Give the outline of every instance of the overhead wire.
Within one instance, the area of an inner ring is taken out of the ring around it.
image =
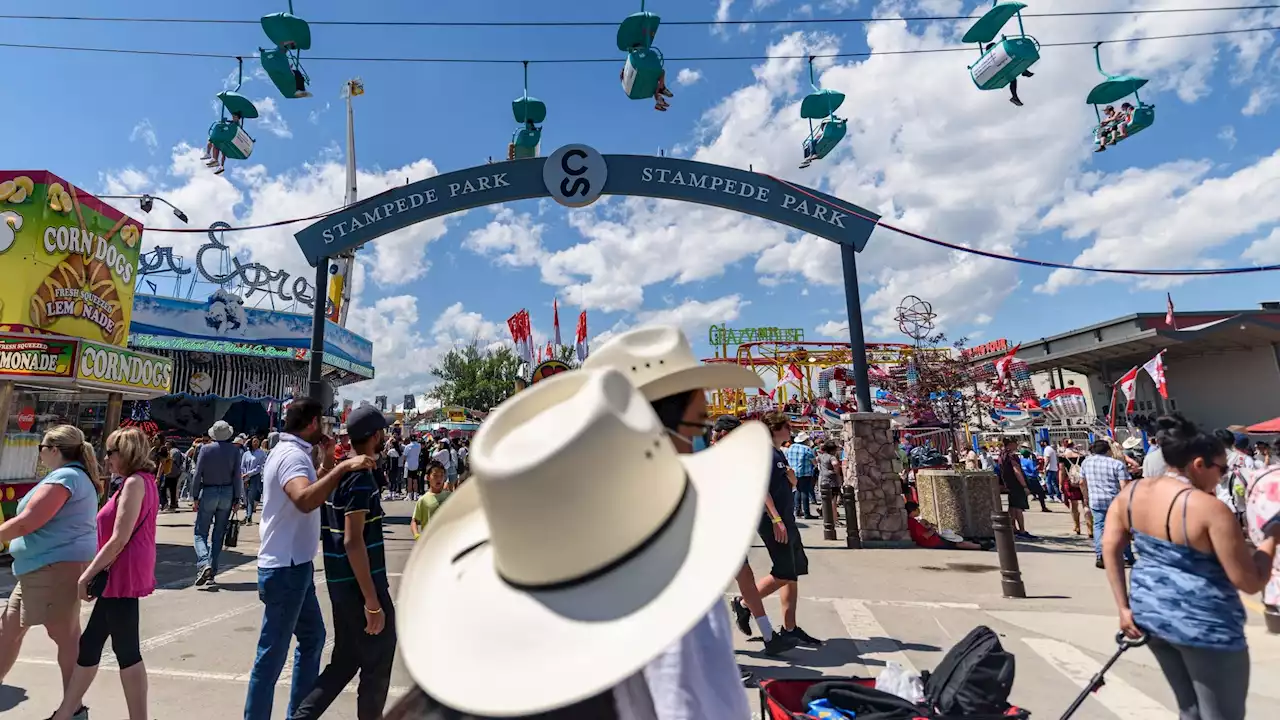
[[[447,21],[307,20],[310,26],[361,27],[431,27],[448,28],[471,27],[556,27],[560,28],[583,27],[617,27],[617,21],[520,20],[498,21]],[[766,19],[663,20],[663,26],[752,26],[775,25],[859,24],[891,22],[934,22],[974,20],[981,16],[959,15],[930,15],[898,17],[849,17]],[[259,25],[258,19],[172,18],[59,15],[0,14],[0,20],[57,21],[109,23],[239,25]],[[1022,13],[1024,18],[1093,17],[1221,12],[1244,12],[1280,9],[1280,3],[1224,6],[1168,8],[1143,8],[1110,10]]]
[[[619,57],[597,58],[557,58],[535,59],[391,57],[350,57],[306,55],[307,62],[470,64],[594,64],[619,62]],[[821,58],[842,59],[871,57],[966,52],[973,52],[972,47],[957,47],[854,52],[819,53],[798,55],[746,55],[666,57],[667,61],[690,62],[740,61],[761,61],[773,59],[796,59]],[[114,48],[27,43],[0,42],[0,48],[27,49],[115,54],[222,59],[232,60],[243,57],[244,54]],[[1040,47],[1072,47],[1218,36],[1279,31],[1280,26],[1257,27],[1112,39],[1100,41],[1095,40],[1041,43]]]

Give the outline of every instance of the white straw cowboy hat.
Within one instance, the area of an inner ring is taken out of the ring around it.
[[[687,339],[679,329],[667,326],[653,326],[630,331],[611,339],[591,354],[583,363],[583,369],[615,368],[623,372],[641,391],[646,398],[652,401],[679,393],[702,389],[764,387],[764,381],[752,370],[730,362],[703,364],[697,360]]]
[[[212,425],[209,430],[209,435],[213,440],[223,442],[231,440],[234,434],[234,430],[232,426],[225,421],[219,420]]]
[[[441,507],[407,562],[397,604],[401,652],[410,675],[427,694],[458,711],[484,716],[507,717],[538,713],[568,705],[610,689],[630,677],[695,626],[721,598],[724,588],[738,571],[758,524],[771,467],[772,446],[764,426],[750,422],[711,448],[693,455],[678,455],[652,407],[622,373],[612,369],[566,373],[545,380],[513,396],[488,417],[471,444],[472,477]]]

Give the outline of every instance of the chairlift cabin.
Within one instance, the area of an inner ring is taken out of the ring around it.
[[[254,104],[245,96],[238,92],[243,80],[243,61],[239,59],[240,63],[239,81],[235,91],[223,91],[216,96],[222,105],[222,117],[210,127],[208,138],[210,143],[228,159],[245,160],[251,155],[255,141],[244,129],[243,120],[259,118],[259,113]]]
[[[1027,5],[1020,2],[1001,2],[993,0],[993,6],[961,37],[964,43],[977,43],[981,57],[969,69],[973,82],[980,90],[996,90],[1006,87],[1040,59],[1040,44],[1036,39],[1025,34],[1021,12]],[[1018,22],[1018,37],[1007,37],[1000,34],[1006,24],[1015,17]],[[994,42],[999,34],[1000,42]]]
[[[661,51],[652,45],[661,21],[657,14],[645,11],[643,0],[640,12],[630,15],[620,24],[617,34],[617,46],[619,50],[628,53],[621,77],[622,87],[630,99],[652,98],[656,93],[664,71],[664,60]]]
[[[847,133],[847,120],[836,116],[835,111],[842,105],[846,98],[845,94],[829,89],[820,89],[816,84],[812,55],[809,59],[810,80],[813,91],[802,100],[800,110],[801,117],[809,121],[810,131],[802,146],[804,161],[800,167],[807,167],[813,160],[825,158],[841,141]],[[815,129],[814,123],[815,119],[820,121]]]
[[[538,125],[546,120],[547,108],[544,102],[528,95],[528,61],[524,61],[524,92],[521,97],[512,102],[513,115],[519,126],[512,137],[511,148],[508,154],[510,159],[520,159],[536,157],[541,138],[542,128]]]
[[[1101,42],[1095,46],[1095,59],[1098,70],[1106,79],[1091,90],[1086,100],[1087,103],[1093,105],[1098,122],[1094,129],[1095,140],[1099,138],[1107,123],[1102,113],[1103,106],[1113,105],[1132,95],[1136,104],[1132,113],[1124,118],[1119,125],[1125,131],[1113,133],[1113,143],[1117,143],[1153,125],[1155,121],[1155,106],[1142,101],[1138,90],[1147,84],[1147,79],[1126,75],[1110,75],[1102,67],[1100,56]]]
[[[311,96],[306,88],[311,81],[300,63],[301,51],[311,50],[311,35],[308,23],[293,14],[293,2],[289,0],[289,12],[272,13],[261,18],[260,23],[269,40],[276,46],[271,49],[259,48],[259,58],[264,69],[273,83],[285,98],[298,98]]]

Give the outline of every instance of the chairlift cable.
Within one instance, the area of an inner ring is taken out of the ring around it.
[[[863,24],[890,22],[943,22],[973,20],[978,16],[962,15],[935,15],[899,17],[861,17],[713,20],[683,20],[663,21],[667,26],[753,26],[776,25]],[[357,27],[438,27],[442,28],[473,27],[513,27],[518,28],[541,27],[614,27],[617,23],[613,21],[569,21],[565,20],[537,21],[355,21],[342,20],[313,21],[308,24],[316,26]],[[171,18],[0,14],[0,20],[56,21],[114,23],[165,24],[253,25],[259,25],[259,20],[196,18]],[[1174,14],[1217,12],[1244,12],[1280,9],[1280,4],[1114,10],[1026,13],[1024,17],[1039,18]]]
[[[1165,276],[1184,277],[1253,274],[1280,270],[1280,264],[1258,266],[1200,269],[1140,269],[1079,266],[1051,261],[1011,256],[953,243],[926,236],[867,216],[845,205],[832,202],[778,177],[765,173],[761,174],[817,202],[854,217],[873,223],[887,230],[940,247],[959,252],[976,255],[1000,261],[1011,262],[1045,268],[1133,276]]]
[[[485,58],[359,57],[309,56],[309,61],[332,62],[422,63],[431,64],[520,64],[526,62],[533,64],[581,64],[616,63],[619,58],[576,58],[529,60]],[[134,49],[0,42],[0,48],[26,49],[135,55],[221,59],[234,60],[238,55],[221,53]],[[1041,43],[1041,47],[1093,47],[1099,43],[1114,44],[1280,31],[1280,26],[1258,27],[1114,39],[1101,41],[1094,40],[1051,43]],[[972,52],[972,47],[951,47],[902,50],[830,53],[816,54],[815,58],[843,59],[882,56]],[[668,62],[758,61],[791,59],[806,60],[811,56],[807,55],[752,55],[665,57]]]

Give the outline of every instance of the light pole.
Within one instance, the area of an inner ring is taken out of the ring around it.
[[[186,214],[167,200],[161,197],[155,196],[148,194],[141,194],[139,195],[102,195],[96,196],[100,199],[135,199],[139,200],[140,209],[145,213],[150,213],[153,207],[154,201],[158,201],[168,206],[173,210],[175,217],[185,224],[189,222]]]

